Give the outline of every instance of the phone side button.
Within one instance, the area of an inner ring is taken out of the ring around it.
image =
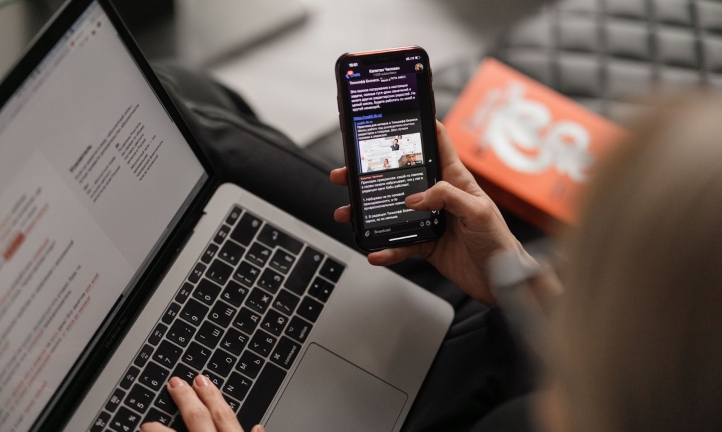
[[[341,115],[339,112],[339,119],[340,129],[343,134],[344,132],[344,123]]]

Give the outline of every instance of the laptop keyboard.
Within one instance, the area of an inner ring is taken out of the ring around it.
[[[199,259],[119,382],[89,430],[93,432],[129,432],[138,430],[144,422],[157,421],[180,432],[187,430],[166,388],[167,381],[174,375],[190,383],[200,372],[220,389],[245,430],[249,430],[262,419],[323,309],[344,269],[342,264],[235,205]]]

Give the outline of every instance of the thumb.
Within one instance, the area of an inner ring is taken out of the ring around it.
[[[443,209],[460,219],[474,219],[483,217],[485,211],[485,207],[479,198],[451,185],[449,182],[441,181],[426,191],[418,194],[412,195],[406,198],[405,202],[408,208],[419,211],[439,210]]]

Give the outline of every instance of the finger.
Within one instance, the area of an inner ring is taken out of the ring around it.
[[[209,411],[201,401],[194,390],[184,381],[177,377],[173,377],[169,382],[168,387],[169,393],[176,404],[188,429],[194,432],[215,432],[216,430]]]
[[[437,121],[437,137],[439,145],[439,151],[440,165],[442,169],[442,177],[454,185],[471,194],[477,196],[486,196],[485,192],[480,188],[475,178],[462,162],[443,124]]]
[[[227,403],[218,389],[209,379],[202,375],[197,375],[193,383],[193,388],[200,399],[209,411],[214,424],[218,432],[242,432],[242,429],[238,421],[234,412]]]
[[[259,424],[259,425],[254,426],[251,431],[252,432],[265,432],[265,430],[263,426]]]
[[[175,432],[174,430],[170,428],[165,426],[158,422],[148,422],[150,423],[145,423],[141,425],[141,432]]]
[[[457,152],[447,132],[445,127],[438,119],[436,122],[437,134],[437,138],[439,149],[440,164],[443,172],[443,170],[457,163],[461,163]]]
[[[424,192],[407,197],[405,202],[408,208],[419,211],[439,210],[444,209],[459,218],[462,222],[469,219],[474,220],[484,221],[488,210],[486,205],[487,201],[481,198],[472,195],[453,186],[445,181],[441,181],[428,190]]]
[[[332,170],[330,174],[330,179],[333,184],[340,186],[348,186],[347,167],[342,167],[344,168],[340,168]]]
[[[334,211],[334,218],[337,222],[344,223],[350,223],[351,221],[351,210],[350,206],[347,205],[339,208]]]
[[[422,245],[412,245],[406,247],[387,249],[369,254],[367,258],[369,263],[375,266],[387,266],[399,263],[413,256],[419,255]]]

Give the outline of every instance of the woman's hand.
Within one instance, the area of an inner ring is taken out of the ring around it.
[[[519,254],[522,260],[531,264],[535,261],[529,256],[509,230],[498,208],[479,186],[472,175],[461,162],[443,125],[437,121],[437,132],[443,181],[424,192],[406,197],[406,206],[415,210],[447,210],[447,231],[437,242],[425,243],[375,252],[368,255],[368,260],[372,265],[385,266],[397,263],[415,255],[423,256],[446,277],[475,299],[487,304],[495,304],[494,299],[490,292],[486,272],[486,265],[492,254],[502,251],[512,251]],[[333,183],[340,186],[348,186],[346,167],[332,171],[330,176]],[[335,210],[334,218],[339,222],[350,222],[351,212],[349,205]]]
[[[218,388],[204,376],[198,375],[194,380],[192,388],[185,381],[177,377],[172,377],[168,384],[168,390],[172,398],[178,407],[186,426],[190,432],[244,432],[234,412],[226,402]],[[142,424],[141,432],[170,432],[174,430],[157,422]],[[258,425],[252,428],[251,432],[264,432],[264,426]]]

